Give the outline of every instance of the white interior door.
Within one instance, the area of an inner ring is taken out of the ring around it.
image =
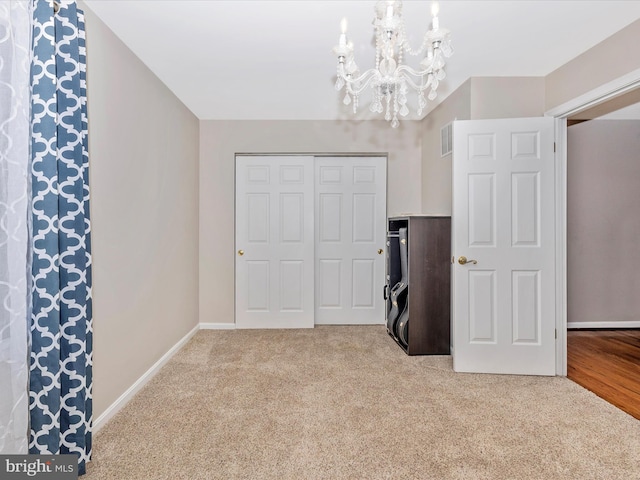
[[[313,198],[314,180],[313,156],[236,156],[236,328],[312,328],[314,324],[314,205]]]
[[[555,375],[555,260],[554,133],[553,118],[454,121],[453,176],[453,253],[455,257],[453,272],[453,363],[455,371],[466,372]],[[460,264],[459,260],[462,255],[475,262]]]
[[[386,197],[386,157],[316,157],[315,167],[316,271],[316,297],[315,324],[383,324],[385,315],[382,291],[385,283]]]

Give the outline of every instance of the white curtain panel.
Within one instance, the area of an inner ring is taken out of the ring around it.
[[[0,0],[0,454],[12,454],[27,453],[28,449],[28,315],[30,303],[30,261],[29,238],[30,226],[28,213],[30,192],[29,175],[29,83],[30,47],[30,23],[29,2],[18,0]]]

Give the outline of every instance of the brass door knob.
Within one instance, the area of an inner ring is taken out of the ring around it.
[[[377,253],[380,255],[382,255],[384,251],[383,249],[378,249]]]
[[[238,250],[238,252],[237,252],[239,256],[243,256],[244,254],[244,250]]]
[[[471,259],[467,259],[466,256],[461,256],[458,258],[458,262],[460,265],[464,265],[468,263],[476,264],[479,263],[475,260]]]

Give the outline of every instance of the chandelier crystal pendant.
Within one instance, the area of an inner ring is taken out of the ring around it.
[[[426,105],[425,90],[430,89],[427,97],[430,101],[436,99],[439,82],[445,78],[445,59],[453,54],[449,30],[440,27],[438,17],[439,9],[438,2],[433,2],[431,10],[432,18],[431,29],[426,32],[422,44],[417,51],[412,50],[408,43],[402,13],[402,0],[381,0],[376,3],[374,20],[376,48],[375,68],[360,72],[353,55],[353,43],[347,39],[347,18],[342,19],[338,45],[332,50],[338,56],[336,91],[346,87],[346,93],[343,101],[345,105],[353,104],[353,113],[357,113],[359,95],[370,86],[373,91],[373,99],[369,110],[374,113],[385,113],[385,118],[395,128],[399,127],[398,114],[405,117],[409,112],[407,105],[407,95],[409,86],[415,90],[418,96],[417,114],[421,116]],[[403,63],[403,52],[412,56],[425,55],[417,70]]]

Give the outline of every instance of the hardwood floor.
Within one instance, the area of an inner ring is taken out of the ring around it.
[[[631,330],[568,330],[568,378],[586,388],[636,418],[640,420],[640,329]]]

